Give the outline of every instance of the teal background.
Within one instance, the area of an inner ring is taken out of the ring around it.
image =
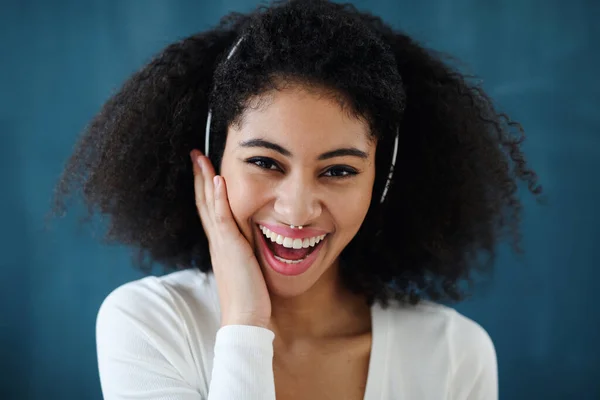
[[[212,26],[226,12],[253,9],[255,1],[117,0],[0,1],[0,277],[0,399],[101,399],[94,345],[94,317],[103,298],[117,285],[142,276],[131,267],[127,249],[103,246],[92,229],[77,229],[75,215],[54,222],[50,231],[44,231],[44,216],[48,209],[52,188],[82,128],[120,83],[169,42]],[[548,197],[548,205],[539,207],[530,197],[525,197],[524,243],[527,252],[520,258],[503,249],[492,284],[481,289],[473,299],[458,308],[488,329],[498,351],[501,399],[600,399],[600,313],[598,309],[600,218],[597,205],[600,200],[600,110],[599,1],[469,0],[374,0],[354,2],[360,8],[370,10],[434,48],[453,53],[480,77],[501,108],[523,123],[528,136],[525,148],[532,166],[539,172]]]

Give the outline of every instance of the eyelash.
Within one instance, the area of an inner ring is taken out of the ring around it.
[[[337,165],[328,168],[323,175],[324,177],[336,179],[344,179],[358,174],[358,171],[353,168],[346,166]],[[275,160],[267,157],[254,157],[247,160],[246,162],[257,167],[265,170],[276,171],[282,172],[282,170]],[[340,172],[344,175],[324,175],[332,171]]]

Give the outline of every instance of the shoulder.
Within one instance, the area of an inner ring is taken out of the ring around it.
[[[100,308],[101,313],[106,310],[116,308],[129,311],[133,311],[142,315],[150,313],[168,314],[175,313],[179,310],[186,307],[199,308],[205,308],[208,313],[210,309],[218,306],[215,302],[212,279],[207,275],[196,270],[183,270],[162,276],[150,276],[123,284],[112,291],[104,300]]]
[[[124,284],[112,291],[101,304],[96,321],[96,332],[99,340],[103,336],[135,332],[138,336],[162,336],[169,337],[173,340],[190,338],[188,336],[198,336],[209,331],[216,331],[219,323],[219,311],[212,277],[195,270],[182,270],[160,277],[150,276]]]
[[[475,350],[485,350],[489,352],[495,348],[489,335],[481,325],[450,307],[427,301],[423,301],[416,305],[393,305],[386,310],[395,334],[405,337],[413,337],[427,343],[428,348],[433,345],[444,347],[449,351],[454,358],[460,352]]]
[[[184,270],[160,277],[151,276],[122,285],[111,292],[105,299],[100,307],[96,322],[96,346],[100,379],[105,398],[124,398],[124,394],[138,393],[143,399],[156,396],[157,391],[166,392],[172,389],[179,393],[206,394],[210,375],[215,336],[219,326],[219,313],[213,278],[195,270]]]
[[[497,391],[497,359],[494,345],[489,335],[481,325],[452,308],[431,302],[424,301],[414,306],[404,305],[394,305],[385,310],[389,321],[391,337],[391,352],[396,360],[415,360],[409,367],[417,374],[421,373],[431,376],[432,373],[443,381],[443,390],[454,394],[452,398],[494,399]],[[470,397],[464,397],[467,393]]]

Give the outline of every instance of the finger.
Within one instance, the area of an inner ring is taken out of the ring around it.
[[[230,228],[233,223],[233,219],[227,193],[225,181],[222,176],[215,176],[213,181],[214,185],[214,204],[215,222],[219,228]]]
[[[205,195],[204,186],[205,184],[200,164],[199,153],[194,149],[190,154],[191,161],[193,166],[194,184],[194,188],[196,204],[198,208],[205,203]]]
[[[199,159],[199,163],[201,167],[203,182],[203,187],[205,199],[206,205],[207,203],[208,210],[212,212],[214,205],[214,188],[213,179],[215,175],[215,171],[209,158],[208,158],[200,154]]]
[[[206,183],[203,175],[200,161],[201,153],[195,150],[190,155],[192,160],[194,176],[194,183],[195,201],[198,214],[205,233],[210,238],[210,231],[213,224],[213,213],[209,212],[209,208],[205,194],[205,188]]]

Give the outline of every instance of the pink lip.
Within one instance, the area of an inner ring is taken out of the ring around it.
[[[273,224],[265,223],[259,223],[259,225],[263,226],[276,233],[280,235],[294,239],[301,239],[315,237],[323,235],[328,233],[327,231],[313,228],[292,229],[288,226],[277,225]]]
[[[309,269],[317,257],[321,249],[323,243],[327,238],[316,245],[316,247],[302,262],[294,264],[287,264],[276,259],[274,255],[268,247],[265,236],[258,229],[257,234],[260,238],[260,245],[261,251],[267,263],[277,273],[288,276],[294,276],[302,274]]]

